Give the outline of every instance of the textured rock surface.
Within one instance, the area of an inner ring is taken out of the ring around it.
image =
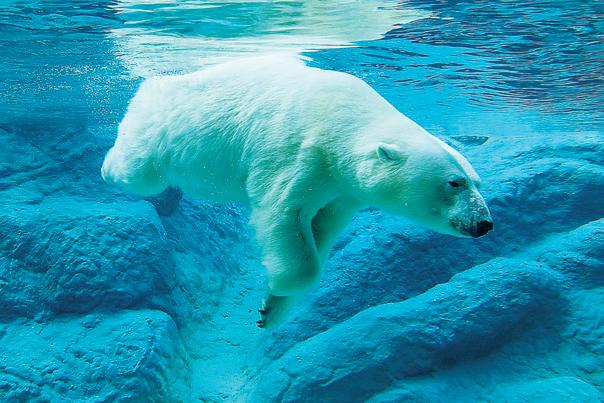
[[[495,390],[491,398],[495,401],[504,401],[512,403],[531,402],[540,402],[557,401],[573,403],[574,402],[596,402],[602,399],[603,395],[593,386],[576,378],[570,377],[559,377],[555,378],[503,385]]]
[[[178,396],[185,398],[190,395],[190,384],[187,354],[180,341],[175,324],[168,315],[159,311],[141,310],[137,311],[124,311],[114,314],[92,314],[80,317],[63,318],[41,324],[29,321],[19,321],[0,325],[0,392],[3,401],[116,401],[166,401]]]
[[[108,310],[144,306],[162,307],[169,310],[167,295],[175,284],[174,263],[167,245],[164,230],[152,207],[144,202],[111,204],[107,203],[85,202],[62,198],[58,199],[46,199],[40,203],[20,206],[0,217],[0,316],[10,319],[20,316],[32,317],[38,314],[84,313],[93,310]]]
[[[415,376],[482,355],[492,351],[536,317],[544,318],[561,307],[560,288],[561,276],[551,270],[530,262],[521,263],[503,259],[497,259],[454,276],[451,280],[407,301],[380,305],[363,311],[352,318],[294,347],[267,369],[254,395],[262,401],[364,401],[387,386],[391,380],[409,376]]]

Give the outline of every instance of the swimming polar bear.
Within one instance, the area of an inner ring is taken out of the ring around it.
[[[308,67],[295,57],[270,56],[236,60],[182,76],[154,78],[144,82],[131,102],[120,126],[115,144],[109,151],[102,166],[103,179],[144,196],[160,193],[169,186],[179,187],[187,196],[218,202],[239,202],[251,208],[251,223],[255,228],[269,279],[267,295],[260,310],[259,327],[270,327],[280,322],[295,299],[317,282],[331,246],[350,218],[363,207],[372,206],[406,217],[432,230],[460,237],[477,237],[486,234],[493,226],[489,211],[479,191],[479,177],[464,157],[398,111],[362,80],[348,74]]]

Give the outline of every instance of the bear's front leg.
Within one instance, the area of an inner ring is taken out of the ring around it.
[[[290,307],[300,294],[306,291],[317,283],[321,272],[320,263],[310,223],[311,217],[306,215],[302,208],[298,209],[285,208],[266,211],[258,208],[252,212],[252,223],[255,227],[263,255],[263,263],[269,276],[268,292],[260,310],[261,320],[257,323],[261,327],[271,327],[282,321]]]
[[[296,296],[276,296],[269,293],[263,301],[260,310],[259,308],[260,318],[257,322],[258,327],[263,328],[270,328],[280,323],[284,320],[292,305],[297,301],[298,297]]]

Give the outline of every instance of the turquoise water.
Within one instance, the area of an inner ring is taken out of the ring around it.
[[[339,401],[412,402],[494,401],[592,402],[604,400],[604,142],[604,3],[597,1],[278,1],[6,1],[0,4],[0,394],[4,401]],[[480,174],[496,227],[487,237],[472,241],[435,234],[371,208],[360,213],[338,240],[321,283],[299,305],[288,322],[270,333],[254,326],[266,281],[245,209],[238,206],[215,206],[170,193],[144,200],[103,183],[99,170],[131,98],[145,77],[186,73],[238,57],[266,52],[302,53],[309,65],[346,72],[362,78],[407,116],[463,152]]]

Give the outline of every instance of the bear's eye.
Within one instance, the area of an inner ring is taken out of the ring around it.
[[[456,188],[461,186],[460,182],[458,181],[449,181],[448,184],[453,187]]]

